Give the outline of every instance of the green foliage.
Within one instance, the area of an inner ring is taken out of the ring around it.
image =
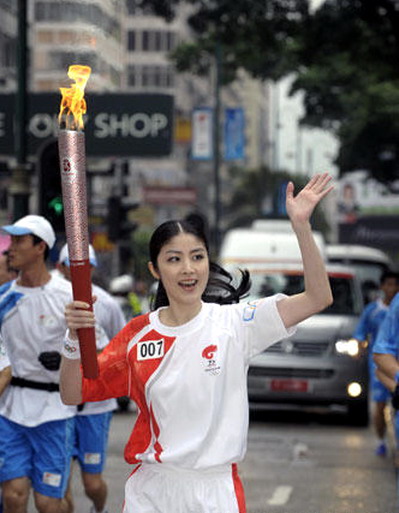
[[[399,98],[399,13],[396,0],[326,0],[317,11],[310,10],[310,0],[140,0],[162,14],[166,10],[171,16],[181,3],[191,4],[193,10],[188,22],[198,35],[198,44],[186,44],[176,50],[173,57],[179,69],[201,74],[207,73],[217,44],[223,46],[223,83],[233,80],[237,69],[244,68],[256,78],[276,80],[290,73],[295,73],[296,77],[291,93],[301,90],[304,94],[305,113],[302,124],[333,130],[342,144],[337,162],[342,172],[363,168],[369,169],[377,180],[389,182],[399,178],[399,129],[398,124]]]

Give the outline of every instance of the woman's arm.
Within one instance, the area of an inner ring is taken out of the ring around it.
[[[387,353],[374,353],[373,358],[376,364],[377,364],[378,370],[390,379],[395,383],[395,378],[399,371],[399,363],[395,356],[391,354]]]
[[[0,397],[9,384],[11,380],[12,375],[11,366],[7,366],[0,371]]]
[[[62,355],[60,374],[60,386],[61,398],[64,403],[70,405],[76,405],[82,403],[82,382],[81,363],[77,329],[94,327],[95,323],[94,313],[90,310],[86,302],[75,301],[65,307],[65,316],[69,332],[68,336],[65,340]]]
[[[304,292],[287,297],[277,303],[278,310],[285,326],[290,327],[324,309],[332,303],[333,298],[324,262],[313,236],[310,223],[310,218],[316,205],[334,188],[328,184],[332,178],[326,173],[321,175],[315,175],[301,191],[298,195],[294,197],[294,185],[290,181],[287,187],[286,200],[287,212],[298,241],[302,257],[305,288]]]

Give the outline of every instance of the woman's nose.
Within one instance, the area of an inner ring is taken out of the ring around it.
[[[193,268],[191,259],[188,258],[183,260],[183,271],[186,272],[191,272]]]

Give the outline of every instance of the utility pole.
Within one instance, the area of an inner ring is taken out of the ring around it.
[[[215,52],[215,70],[214,97],[215,101],[214,116],[214,128],[213,132],[214,138],[214,177],[215,195],[214,202],[215,213],[214,236],[214,240],[215,254],[218,255],[220,247],[220,243],[221,235],[220,231],[221,211],[220,169],[220,124],[221,112],[220,89],[221,85],[222,52],[221,44],[217,41]]]
[[[12,171],[12,178],[10,190],[12,197],[12,215],[14,220],[28,214],[29,208],[30,180],[26,158],[27,152],[27,137],[26,130],[28,105],[27,94],[28,59],[27,38],[27,0],[18,0],[18,27],[17,50],[17,88],[15,112],[16,112],[16,123],[15,146],[16,164]]]

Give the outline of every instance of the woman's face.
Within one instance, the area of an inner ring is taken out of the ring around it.
[[[201,301],[201,297],[207,285],[209,276],[209,263],[208,254],[205,245],[200,239],[189,233],[180,233],[169,240],[162,248],[158,256],[156,270],[150,262],[150,269],[155,278],[161,280],[166,291],[170,304],[175,303],[179,303],[183,305],[194,305]]]

